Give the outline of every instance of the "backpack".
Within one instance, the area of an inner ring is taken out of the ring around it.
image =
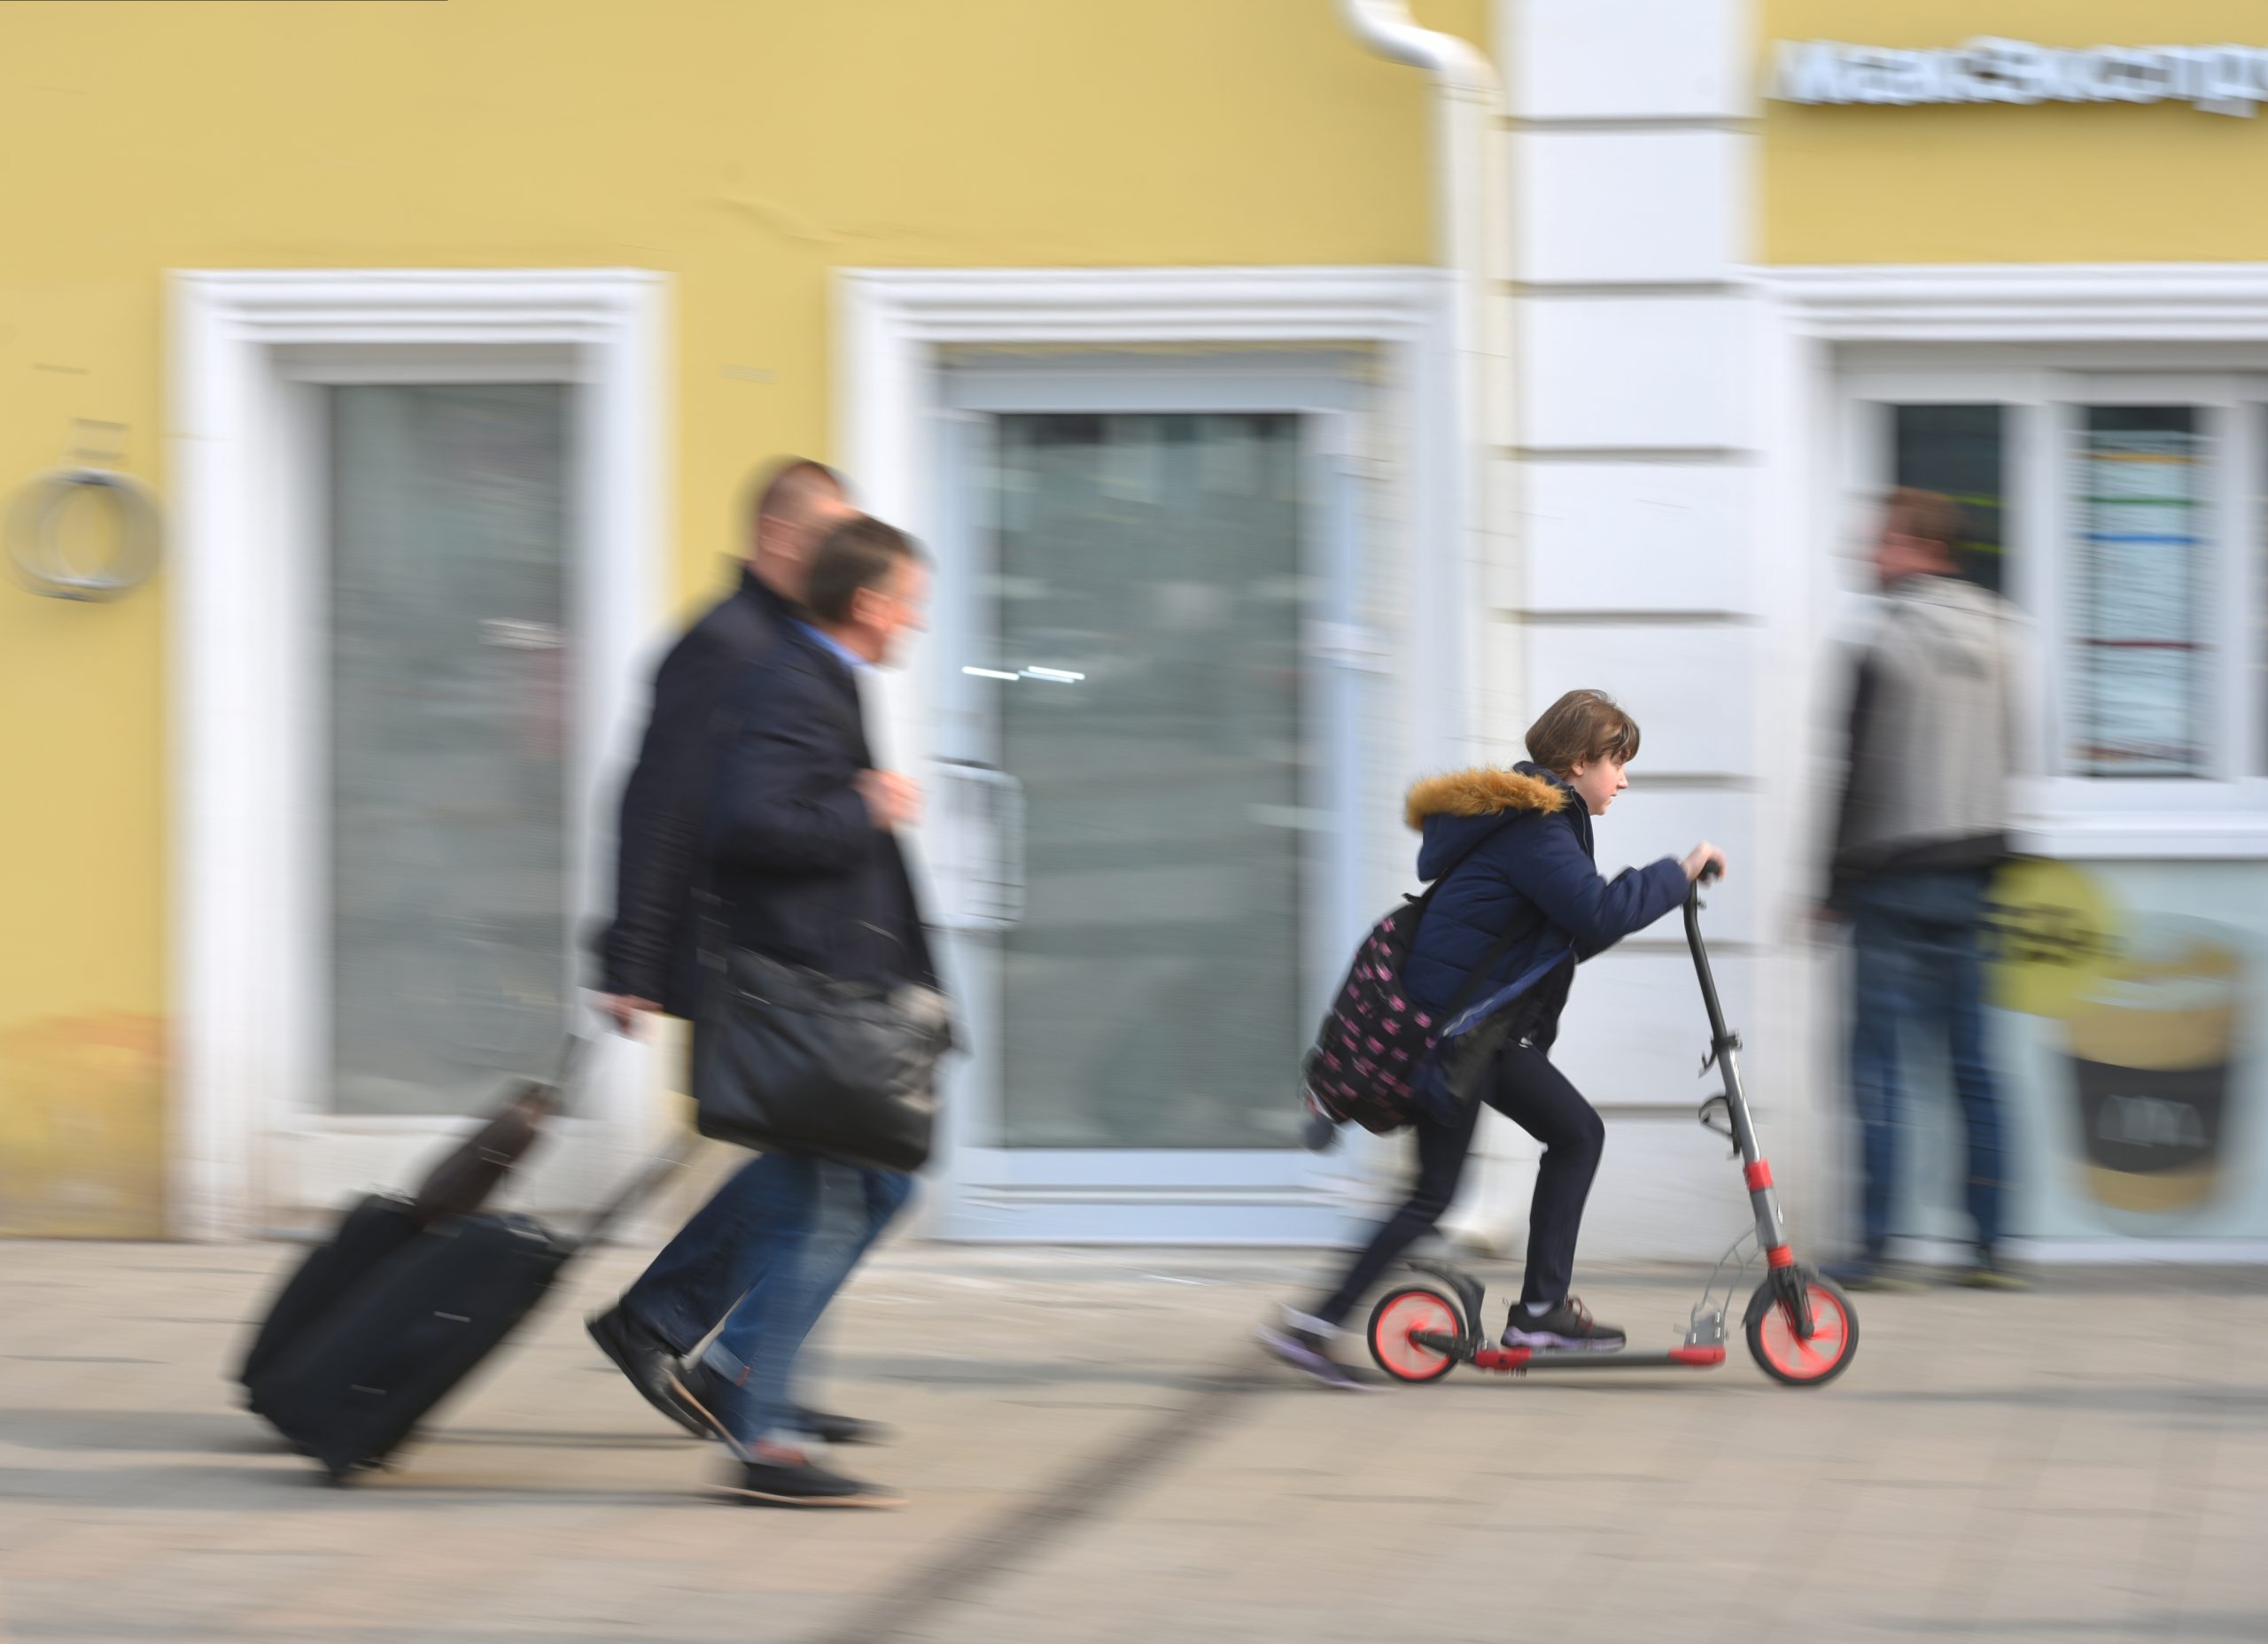
[[[1519,920],[1509,927],[1488,956],[1468,975],[1457,996],[1439,1017],[1425,1012],[1410,998],[1401,979],[1421,922],[1434,896],[1472,854],[1501,829],[1501,823],[1473,841],[1420,896],[1404,896],[1403,903],[1379,919],[1364,939],[1302,1065],[1302,1098],[1309,1113],[1335,1126],[1351,1121],[1380,1135],[1410,1124],[1419,1103],[1418,1082],[1434,1051],[1441,1028],[1456,1019],[1483,980],[1494,972],[1524,927]]]

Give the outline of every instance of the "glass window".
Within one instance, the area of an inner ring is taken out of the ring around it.
[[[491,1098],[498,1074],[544,1064],[565,1026],[569,943],[565,813],[568,389],[558,385],[348,385],[330,389],[331,1111],[344,1114],[459,1113]]]
[[[1893,484],[1940,492],[1963,505],[1965,531],[1959,556],[1963,575],[1996,592],[2008,593],[2005,438],[2008,407],[1994,404],[1895,405],[1893,411]]]
[[[2211,608],[2210,461],[2197,407],[2091,407],[2080,412],[2068,614],[2071,644],[2069,760],[2077,773],[2096,777],[2201,777],[2210,773],[2206,726],[2215,655],[2210,638]]]

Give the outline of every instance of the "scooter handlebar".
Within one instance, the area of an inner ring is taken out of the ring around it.
[[[1699,926],[1700,888],[1721,877],[1721,866],[1713,860],[1705,865],[1695,882],[1689,887],[1683,911],[1683,920],[1689,945],[1713,1033],[1713,1043],[1722,1043],[1729,1036]]]

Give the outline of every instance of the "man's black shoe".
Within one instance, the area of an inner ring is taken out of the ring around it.
[[[709,1438],[718,1435],[703,1410],[691,1401],[680,1382],[678,1358],[667,1345],[626,1316],[618,1307],[586,1319],[586,1330],[598,1346],[655,1409],[697,1438]]]
[[[678,1372],[673,1394],[691,1431],[724,1441],[729,1447],[737,1448],[722,1414],[727,1403],[724,1384],[717,1371],[704,1361],[697,1361]],[[890,1442],[895,1435],[885,1424],[853,1416],[801,1408],[791,1424],[795,1430],[829,1444],[878,1445]]]
[[[830,1444],[854,1445],[879,1445],[891,1442],[895,1432],[884,1423],[843,1415],[805,1409],[799,1410],[796,1424],[799,1430]]]
[[[735,1478],[720,1487],[726,1496],[752,1504],[800,1508],[884,1508],[903,1506],[903,1498],[890,1490],[827,1470],[799,1452],[760,1444],[752,1459],[740,1464]]]

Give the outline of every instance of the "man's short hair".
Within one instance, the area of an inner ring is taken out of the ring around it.
[[[839,624],[849,621],[858,593],[882,585],[902,562],[920,562],[922,554],[911,538],[894,526],[864,515],[836,523],[819,543],[808,569],[804,602],[812,613],[824,622]]]
[[[814,501],[822,498],[839,499],[847,496],[847,487],[840,475],[821,462],[801,457],[788,457],[766,469],[750,487],[746,522],[749,543],[753,544],[765,517],[777,518],[791,523],[805,523]]]
[[[1885,503],[1887,528],[1893,532],[1937,544],[1949,560],[1956,554],[1965,537],[1965,517],[1961,505],[1948,495],[1913,487],[1899,487],[1891,493]]]
[[[1626,763],[1636,756],[1640,744],[1640,730],[1634,718],[1603,691],[1579,688],[1564,694],[1543,713],[1526,732],[1526,745],[1534,762],[1565,777],[1572,774],[1576,764],[1589,765],[1612,756]]]

